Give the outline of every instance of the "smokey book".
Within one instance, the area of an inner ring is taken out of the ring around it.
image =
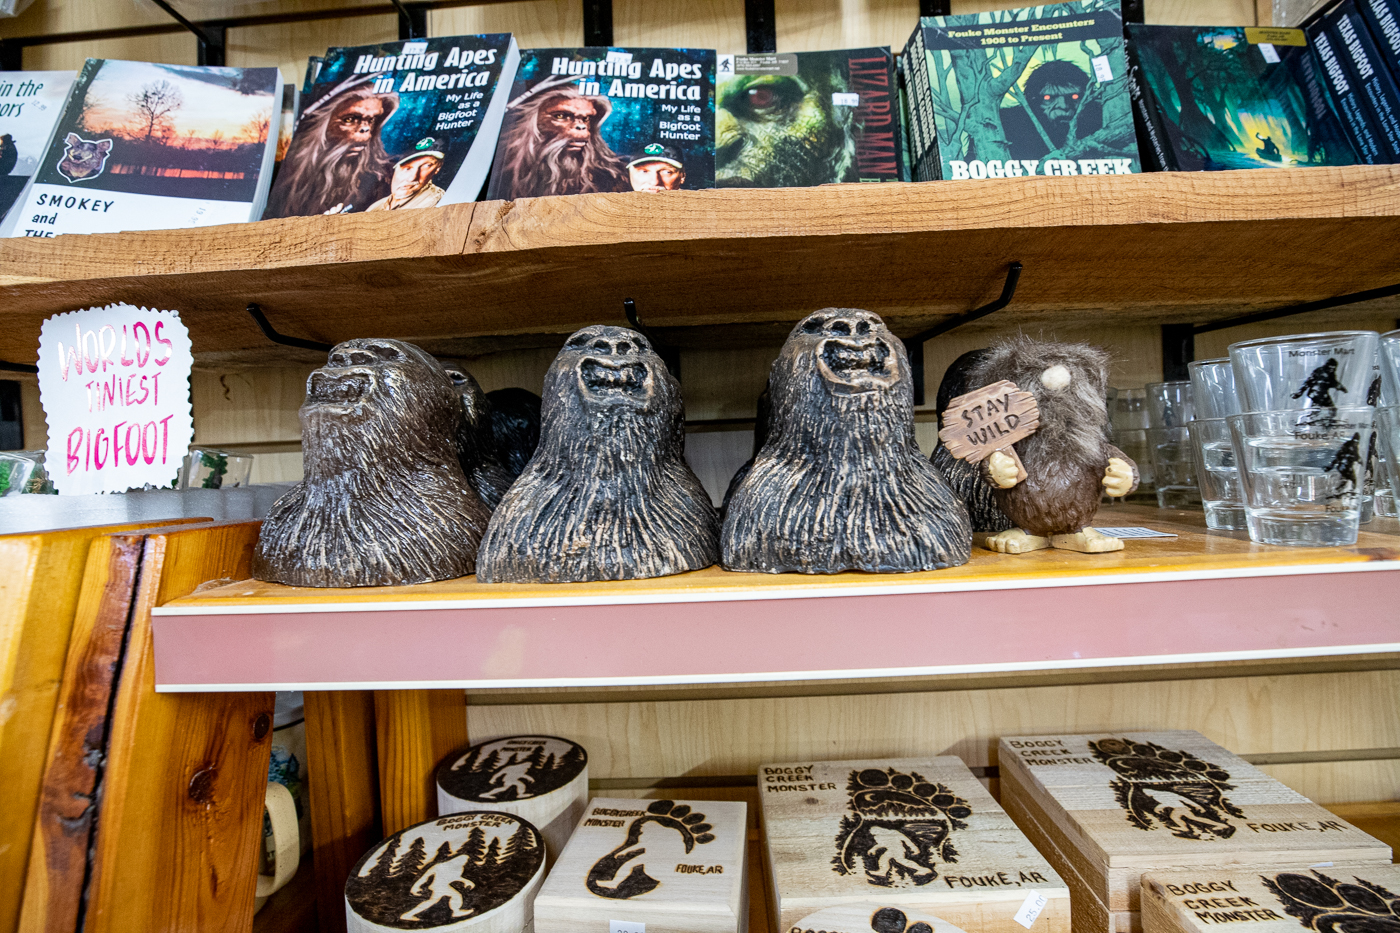
[[[1077,0],[1073,2],[969,14],[922,18],[905,51],[905,79],[909,86],[911,144],[916,180],[1015,177],[1033,175],[1131,174],[1141,171],[1130,97],[1119,0]]]
[[[80,71],[37,169],[4,224],[3,233],[13,236],[49,237],[66,233],[94,233],[217,225],[258,219],[265,200],[276,151],[283,82],[278,69],[187,66],[88,58]]]
[[[648,191],[712,188],[715,183],[715,51],[698,49],[582,47],[523,50],[499,140],[488,197],[502,199],[597,192]]]
[[[843,182],[878,182],[902,180],[904,161],[897,86],[894,77],[894,58],[888,48],[867,48],[836,51],[719,55],[716,124],[716,184],[720,187],[800,187]]]
[[[329,50],[303,98],[292,141],[269,197],[265,218],[423,208],[477,200],[486,179],[520,54],[510,33],[444,37]]]
[[[1355,164],[1356,157],[1336,108],[1336,99],[1322,79],[1303,30],[1277,28],[1128,25],[1134,69],[1141,91],[1139,115],[1145,124],[1144,135],[1153,141],[1149,156],[1159,169],[1184,171]]]

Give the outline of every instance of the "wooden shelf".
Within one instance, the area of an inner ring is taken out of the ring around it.
[[[157,689],[165,692],[300,689],[514,688],[736,683],[1082,669],[1109,666],[1222,663],[1400,651],[1400,628],[1392,606],[1400,579],[1400,535],[1367,530],[1354,547],[1301,549],[1254,545],[1241,533],[1206,533],[1199,515],[1123,505],[1103,512],[1099,525],[1138,524],[1178,533],[1179,537],[1129,540],[1124,551],[1096,556],[1053,551],[1011,557],[977,549],[968,565],[937,572],[891,575],[849,573],[829,576],[741,574],[712,569],[654,580],[566,585],[486,585],[469,578],[410,587],[317,590],[242,580],[176,600],[154,610]]]
[[[317,354],[271,345],[243,309],[258,301],[279,331],[328,343],[358,336],[395,336],[443,353],[471,353],[510,346],[549,344],[586,323],[622,322],[621,299],[635,298],[644,322],[681,346],[780,336],[805,312],[831,304],[864,307],[882,314],[903,335],[995,297],[1012,260],[1026,265],[1014,303],[996,319],[1045,320],[1110,312],[1116,321],[1199,322],[1392,284],[1400,275],[1400,166],[1353,167],[839,186],[821,188],[592,195],[469,204],[422,211],[290,219],[212,228],[0,241],[0,305],[9,326],[0,331],[0,361],[34,362],[40,322],[53,313],[116,301],[178,309],[190,327],[197,355],[205,362],[313,361]]]

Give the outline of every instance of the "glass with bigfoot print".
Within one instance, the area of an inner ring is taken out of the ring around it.
[[[1229,348],[1241,410],[1247,412],[1265,412],[1298,409],[1322,409],[1366,405],[1380,336],[1373,331],[1344,331],[1258,339],[1233,344]]]

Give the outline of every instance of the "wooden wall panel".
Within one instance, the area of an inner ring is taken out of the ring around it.
[[[107,39],[76,43],[59,43],[48,45],[32,46],[24,50],[23,61],[26,70],[79,70],[88,57],[193,65],[197,64],[197,42],[189,33],[170,33],[122,39]],[[136,7],[135,3],[119,3],[115,6]]]
[[[394,41],[398,39],[398,15],[385,15],[245,28],[230,30],[228,36],[227,60],[230,65],[249,67],[280,67],[284,79],[300,86],[307,66],[308,56],[323,55],[328,47],[360,45]]]
[[[520,47],[567,47],[581,44],[583,32],[582,3],[557,0],[526,0],[522,2],[488,4],[433,11],[429,15],[430,32],[434,35],[457,35],[493,32],[510,32],[514,34]],[[615,27],[620,21],[615,8]]]
[[[1331,804],[1368,802],[1400,799],[1400,761],[1392,760],[1322,762],[1316,763],[1262,766],[1261,770],[1312,799]]]

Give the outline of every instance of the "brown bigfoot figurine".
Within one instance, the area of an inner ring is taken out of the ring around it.
[[[1013,445],[1028,476],[1018,483],[1015,459],[998,451],[983,460],[985,478],[993,487],[998,506],[1017,527],[988,537],[984,546],[994,551],[1016,554],[1052,547],[1089,553],[1122,550],[1124,542],[1087,527],[1097,510],[1102,494],[1121,498],[1136,489],[1139,474],[1133,461],[1106,440],[1106,392],[1109,364],[1107,353],[1087,345],[1043,342],[1019,336],[992,347],[970,375],[969,385],[981,387],[1006,379],[1037,398],[1040,426],[1036,433]]]

